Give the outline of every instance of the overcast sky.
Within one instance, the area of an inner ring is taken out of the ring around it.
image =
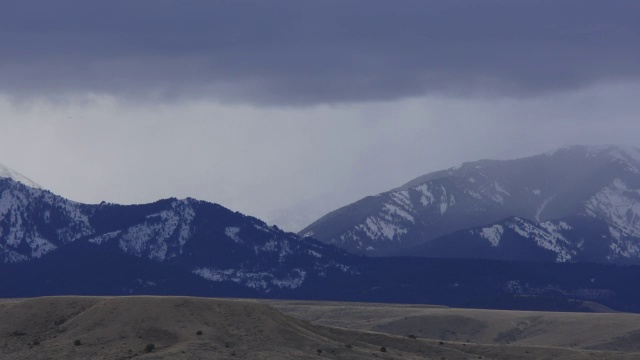
[[[442,0],[357,0],[228,0],[127,0],[93,1],[5,0],[0,15],[0,162],[58,194],[82,202],[142,203],[173,196],[209,200],[294,230],[335,208],[394,187],[419,175],[480,158],[512,158],[540,153],[567,144],[616,144],[640,146],[640,44],[640,1],[545,0]]]

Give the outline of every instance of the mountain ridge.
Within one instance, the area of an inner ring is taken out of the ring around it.
[[[435,304],[465,307],[582,311],[584,301],[596,302],[616,310],[640,312],[640,295],[633,283],[640,272],[640,267],[587,264],[552,264],[537,262],[511,262],[476,259],[432,259],[400,257],[374,258],[351,254],[345,250],[309,237],[303,238],[219,205],[189,198],[180,200],[172,198],[141,205],[81,204],[8,178],[0,178],[0,274],[0,297],[30,297],[52,295],[174,295],[302,299]]]
[[[20,182],[30,187],[38,189],[42,189],[42,187],[30,179],[23,175],[7,167],[0,163],[0,178],[9,178],[16,181]]]
[[[625,247],[637,247],[640,241],[640,149],[629,147],[607,146],[594,147],[578,145],[520,159],[506,160],[483,160],[468,162],[456,167],[423,175],[387,192],[365,198],[327,214],[301,231],[300,235],[312,236],[356,253],[377,256],[407,253],[411,248],[457,231],[491,224],[502,219],[515,216],[541,223],[575,215],[584,215],[605,220],[611,227],[609,238],[612,248],[622,241]],[[640,262],[640,253],[634,250],[632,258]]]
[[[40,259],[72,244],[82,243],[89,248],[107,249],[158,263],[169,263],[211,282],[230,281],[267,291],[276,288],[296,288],[309,276],[321,276],[327,272],[349,272],[351,267],[339,261],[350,256],[345,252],[312,239],[302,239],[292,233],[286,233],[255,218],[227,209],[220,205],[188,198],[181,200],[171,198],[140,205],[123,205],[104,203],[91,205],[73,202],[45,190],[33,188],[8,178],[0,178],[0,263],[20,263]]]

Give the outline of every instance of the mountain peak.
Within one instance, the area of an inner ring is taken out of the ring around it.
[[[606,255],[597,261],[613,262],[631,261],[640,263],[640,229],[640,149],[616,145],[595,146],[576,145],[564,147],[549,153],[511,160],[482,160],[465,163],[459,167],[425,174],[400,187],[371,198],[366,198],[327,215],[302,230],[301,235],[311,231],[316,239],[359,253],[377,256],[411,254],[415,247],[447,236],[447,250],[459,248],[450,245],[453,232],[485,226],[489,224],[504,226],[500,221],[509,217],[528,219],[533,225],[522,226],[515,236],[524,240],[514,245],[534,241],[537,247],[563,254],[562,259],[568,259],[564,251],[575,251],[577,259],[598,247],[597,253]],[[558,222],[577,218],[590,219],[574,226],[570,235],[560,237],[559,232],[546,229],[549,221]],[[475,243],[469,243],[476,251]]]
[[[41,186],[36,183],[23,175],[1,164],[0,165],[0,178],[8,178],[22,183],[27,186],[38,189],[41,189]]]
[[[640,149],[635,147],[616,145],[575,145],[571,146],[566,146],[551,152],[545,154],[550,157],[567,156],[616,163],[625,165],[626,169],[636,174],[640,174]]]
[[[615,158],[632,159],[640,163],[640,149],[635,147],[609,144],[607,145],[572,145],[564,146],[555,150],[547,152],[546,155],[551,156],[562,153],[572,152],[575,153],[581,153],[588,157],[609,156]]]

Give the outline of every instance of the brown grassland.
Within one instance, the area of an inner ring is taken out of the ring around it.
[[[65,296],[0,301],[0,359],[319,359],[323,358],[336,359],[640,359],[640,315],[621,313],[564,313],[479,310],[409,305],[231,299],[215,299],[184,297],[83,297]]]

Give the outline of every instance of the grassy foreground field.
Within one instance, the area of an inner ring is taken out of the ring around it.
[[[179,297],[73,297],[69,296],[0,301],[0,359],[321,359],[621,359],[640,359],[640,314],[576,314],[478,310],[402,305],[332,303],[289,301],[231,300]]]

